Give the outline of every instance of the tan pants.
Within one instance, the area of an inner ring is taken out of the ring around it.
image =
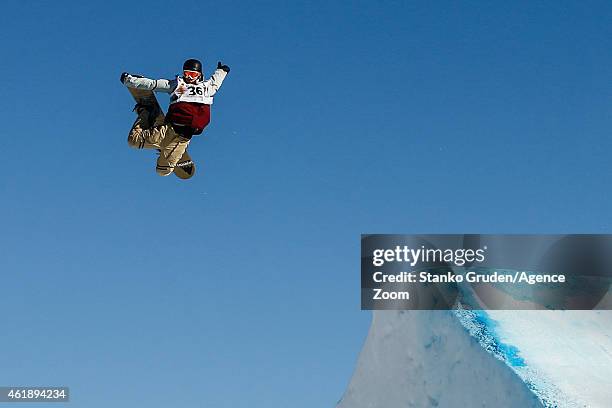
[[[139,149],[160,149],[160,154],[156,166],[156,172],[161,176],[165,176],[170,175],[190,143],[190,139],[184,137],[175,132],[173,128],[170,124],[162,123],[156,123],[150,128],[148,124],[147,113],[145,110],[136,120],[128,136],[128,144],[132,147]]]

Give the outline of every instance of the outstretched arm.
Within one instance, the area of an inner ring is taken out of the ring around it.
[[[124,72],[121,76],[120,80],[126,87],[138,89],[151,90],[157,92],[162,92],[169,93],[173,90],[176,85],[176,81],[172,81],[165,79],[159,79],[155,80],[136,75],[131,74]]]
[[[222,62],[218,62],[217,68],[211,77],[206,81],[205,81],[207,89],[209,96],[211,96],[215,94],[221,86],[223,82],[230,70],[228,66],[220,63]]]

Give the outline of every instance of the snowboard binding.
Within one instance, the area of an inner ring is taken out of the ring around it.
[[[155,126],[156,119],[161,115],[161,112],[158,104],[153,104],[137,103],[134,107],[133,111],[137,113],[137,115],[143,118],[143,128],[149,128]]]

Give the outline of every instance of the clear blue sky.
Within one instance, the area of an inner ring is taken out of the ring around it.
[[[610,207],[612,81],[612,4],[608,2],[350,2],[265,3],[241,2],[21,2],[5,1],[0,19],[4,170],[1,177],[2,252],[0,385],[68,385],[73,392],[71,407],[332,407],[343,393],[367,331],[371,313],[359,311],[359,238],[361,233],[514,232],[611,232]],[[129,149],[125,138],[134,118],[130,96],[117,79],[123,70],[161,78],[178,74],[184,58],[201,58],[209,75],[220,58],[233,69],[215,100],[211,125],[189,147],[200,171],[190,182],[154,174],[154,153]]]

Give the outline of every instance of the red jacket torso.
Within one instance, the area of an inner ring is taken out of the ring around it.
[[[191,128],[193,134],[200,134],[205,127],[210,123],[210,105],[190,102],[175,102],[177,103],[170,104],[166,118],[169,123]]]

